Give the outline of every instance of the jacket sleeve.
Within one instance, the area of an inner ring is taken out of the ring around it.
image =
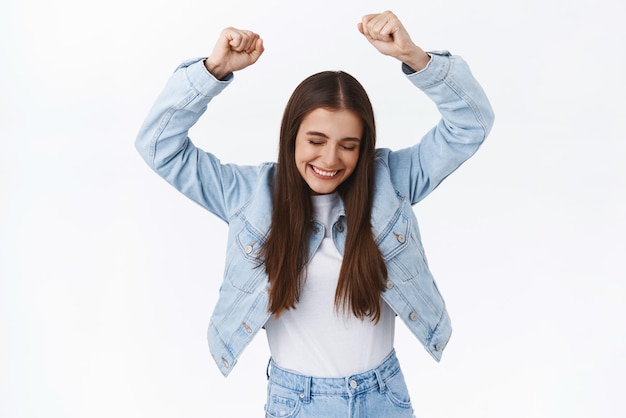
[[[403,69],[408,79],[425,93],[437,106],[442,117],[438,124],[425,135],[418,144],[406,149],[390,152],[386,156],[393,182],[398,191],[409,197],[412,204],[416,204],[431,192],[450,174],[475,153],[490,131],[494,120],[494,114],[485,93],[473,76],[466,62],[460,57],[451,55],[446,51],[430,52],[431,60],[425,69],[415,72],[403,64]]]
[[[221,163],[217,157],[198,148],[193,144],[188,135],[189,130],[206,110],[208,103],[232,81],[232,74],[223,81],[217,80],[206,69],[201,58],[183,62],[170,77],[165,87],[153,105],[136,138],[135,145],[141,156],[152,169],[178,190],[191,199],[227,222],[229,217],[241,198],[250,192],[258,171],[256,167],[239,166]]]

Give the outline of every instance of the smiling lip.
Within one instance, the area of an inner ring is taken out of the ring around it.
[[[312,165],[310,165],[314,174],[315,174],[319,177],[323,178],[328,179],[334,178],[340,170],[328,171],[320,169]]]

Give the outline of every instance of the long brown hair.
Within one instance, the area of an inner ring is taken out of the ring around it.
[[[366,92],[357,80],[345,72],[325,71],[308,77],[295,89],[285,109],[281,125],[277,173],[273,193],[273,207],[271,228],[261,251],[269,282],[269,311],[277,316],[286,310],[294,308],[300,296],[302,274],[306,274],[306,269],[312,225],[311,191],[297,169],[295,162],[295,139],[301,123],[310,112],[318,108],[351,110],[361,118],[363,126],[363,136],[360,143],[358,161],[353,174],[336,189],[345,204],[347,231],[344,253],[335,296],[335,306],[337,310],[350,308],[356,317],[362,319],[369,317],[375,322],[379,321],[381,310],[380,293],[384,290],[383,282],[387,275],[386,265],[374,240],[370,221],[374,187],[375,127],[373,110]]]

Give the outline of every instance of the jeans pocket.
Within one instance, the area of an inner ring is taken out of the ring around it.
[[[298,393],[269,382],[267,399],[265,409],[266,417],[271,418],[294,418],[300,409],[301,404]]]
[[[385,392],[388,399],[395,405],[399,407],[406,408],[411,408],[411,403],[409,394],[407,386],[405,382],[404,377],[401,371],[400,371],[387,380],[385,382],[386,391]]]

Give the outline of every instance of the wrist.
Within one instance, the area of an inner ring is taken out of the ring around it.
[[[415,71],[418,72],[422,70],[427,66],[430,61],[431,57],[424,51],[420,47],[419,49],[407,55],[400,60]]]
[[[230,71],[226,69],[221,65],[212,61],[210,57],[204,60],[204,66],[216,79],[221,80],[225,78],[230,72]]]

